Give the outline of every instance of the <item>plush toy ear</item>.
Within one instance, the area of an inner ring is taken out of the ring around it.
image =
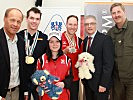
[[[44,70],[44,73],[47,75],[51,74],[46,70]]]
[[[88,57],[90,62],[93,62],[94,58],[95,57],[91,54],[90,53],[86,54]]]
[[[94,58],[95,57],[91,55],[91,62],[93,62]]]
[[[35,79],[32,79],[35,85],[38,85],[38,81],[34,78]]]
[[[79,60],[81,57],[80,58],[81,54],[79,54],[78,57]]]
[[[92,56],[92,60],[94,60],[94,56]]]
[[[76,68],[80,67],[77,65],[79,65],[79,61],[77,61],[75,65],[75,69]]]

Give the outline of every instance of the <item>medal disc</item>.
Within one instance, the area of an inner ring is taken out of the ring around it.
[[[69,48],[69,50],[70,53],[75,53],[76,51],[77,50],[73,47]]]
[[[30,56],[26,56],[25,58],[25,62],[28,64],[30,64],[34,63],[34,58]]]

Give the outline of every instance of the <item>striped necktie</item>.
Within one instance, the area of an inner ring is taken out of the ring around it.
[[[90,49],[92,37],[88,37],[88,52],[90,52]]]

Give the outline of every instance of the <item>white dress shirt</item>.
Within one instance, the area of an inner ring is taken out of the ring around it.
[[[96,30],[95,33],[91,35],[88,35],[88,39],[89,37],[93,38],[91,39],[90,48],[92,44],[92,43],[97,32]],[[88,50],[88,46],[87,44],[86,47],[86,52]],[[88,40],[87,43],[88,44]]]
[[[13,40],[12,41],[6,33],[5,33],[7,41],[8,49],[9,49],[10,63],[10,80],[8,89],[10,89],[19,85],[20,84],[19,71],[19,59],[18,52],[17,43],[18,39],[16,35],[15,36]]]

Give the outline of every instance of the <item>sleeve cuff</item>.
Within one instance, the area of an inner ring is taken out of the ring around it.
[[[2,99],[1,95],[0,97],[0,100]]]

